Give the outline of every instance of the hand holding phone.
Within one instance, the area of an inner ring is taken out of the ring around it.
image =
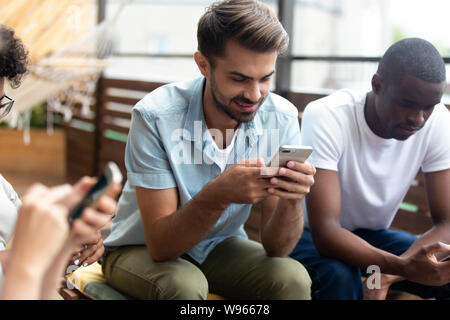
[[[300,162],[302,163],[306,161],[309,156],[312,152],[312,147],[307,146],[284,145],[279,148],[278,152],[274,155],[272,159],[267,166],[274,167],[287,167],[287,162],[292,161]]]
[[[268,192],[281,198],[286,199],[290,199],[301,200],[308,191],[314,182],[312,176],[314,175],[315,171],[314,167],[308,164],[303,164],[307,159],[313,150],[310,146],[298,146],[284,145],[279,148],[278,153],[272,158],[267,167],[262,168],[261,175],[267,175],[263,178],[270,181],[271,187],[268,188]],[[295,165],[287,167],[289,162],[295,162]],[[280,169],[281,166],[285,169]]]
[[[104,171],[98,178],[97,182],[89,191],[75,208],[70,211],[69,218],[68,217],[70,226],[77,219],[81,217],[83,210],[87,207],[94,207],[101,196],[107,192],[112,186],[120,184],[122,181],[122,175],[120,170],[118,166],[113,162],[108,162],[105,167]]]
[[[274,155],[266,167],[262,169],[262,175],[272,175],[277,173],[279,167],[287,167],[287,162],[292,161],[300,162],[302,163],[306,161],[309,156],[312,152],[312,147],[308,146],[303,146],[297,145],[299,146],[289,145],[284,145],[279,148],[278,152]]]

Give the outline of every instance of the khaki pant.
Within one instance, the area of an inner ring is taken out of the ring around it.
[[[103,262],[103,272],[109,284],[121,291],[139,299],[184,299],[188,300],[201,299],[206,299],[208,291],[230,299],[276,299],[305,300],[311,298],[310,293],[311,281],[307,271],[300,263],[290,258],[268,257],[264,249],[260,243],[236,237],[225,239],[209,255],[203,264],[199,266],[188,257],[184,256],[171,261],[163,262],[155,262],[150,256],[145,246],[131,246],[123,247],[109,254]]]

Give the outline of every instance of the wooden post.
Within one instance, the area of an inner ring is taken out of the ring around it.
[[[95,148],[94,157],[94,166],[95,174],[99,175],[103,168],[100,168],[100,159],[101,141],[102,131],[101,126],[103,102],[103,73],[101,73],[97,83],[95,97],[95,132],[94,144]],[[98,9],[97,16],[97,22],[98,24],[102,23],[105,19],[106,15],[106,0],[97,0]]]
[[[278,0],[278,11],[279,19],[286,31],[289,35],[290,39],[289,45],[285,53],[278,57],[277,66],[275,85],[275,91],[279,94],[285,97],[290,90],[291,82],[291,75],[292,53],[292,44],[294,37],[293,30],[294,18],[295,0]]]
[[[97,0],[98,5],[97,18],[97,22],[100,23],[105,20],[106,12],[106,0]]]

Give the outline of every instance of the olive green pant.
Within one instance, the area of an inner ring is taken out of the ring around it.
[[[175,260],[164,262],[155,262],[149,254],[145,246],[129,246],[123,247],[109,254],[102,263],[103,272],[109,284],[122,292],[139,299],[158,299],[162,300],[177,299],[193,300],[206,298],[209,292],[231,299],[276,299],[305,300],[311,298],[310,293],[311,281],[307,271],[299,262],[287,257],[268,257],[261,243],[236,237],[232,237],[225,240],[214,248],[202,265],[198,265],[185,255]]]

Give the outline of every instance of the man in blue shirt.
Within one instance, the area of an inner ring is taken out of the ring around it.
[[[300,137],[297,109],[285,99],[269,92],[277,55],[287,47],[288,36],[275,15],[267,6],[256,1],[233,0],[213,4],[200,20],[198,28],[199,50],[193,55],[203,77],[190,81],[167,85],[152,92],[135,106],[126,151],[127,182],[120,200],[117,216],[112,225],[112,232],[105,242],[107,254],[102,266],[105,277],[112,286],[134,297],[144,299],[205,299],[209,291],[234,299],[310,299],[310,279],[304,267],[296,261],[287,257],[301,236],[303,229],[302,200],[314,181],[315,168],[305,163],[292,162],[274,172],[268,172],[264,166],[281,145],[299,145]],[[247,239],[243,226],[249,215],[252,205],[262,202],[261,244]]]

